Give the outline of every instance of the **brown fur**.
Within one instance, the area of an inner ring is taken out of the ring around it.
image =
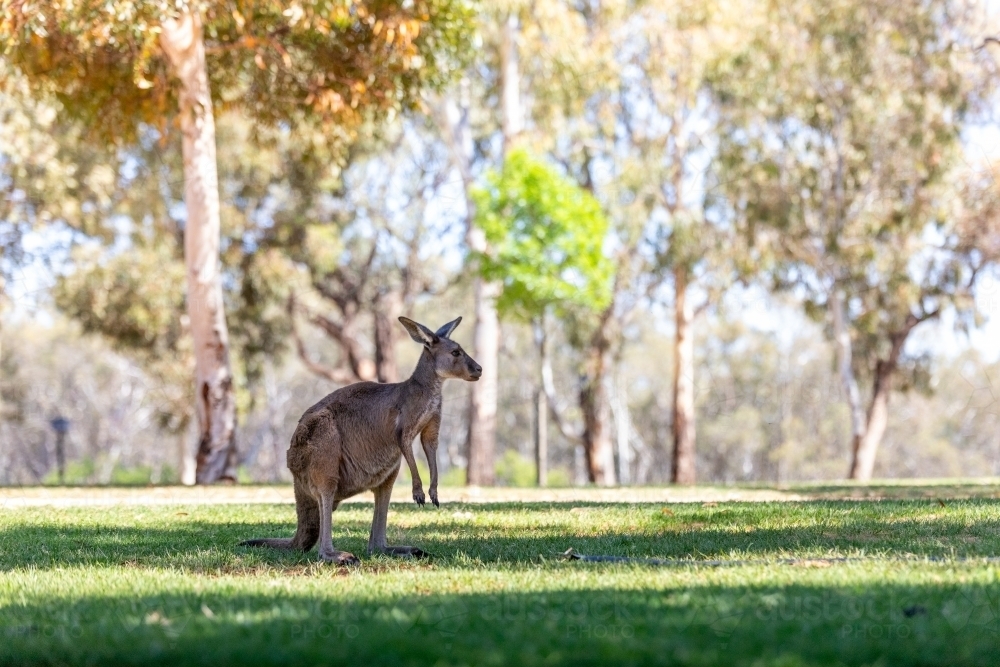
[[[375,492],[375,509],[367,553],[378,552],[403,556],[420,557],[427,554],[413,546],[387,546],[385,534],[389,498],[403,457],[406,461],[413,481],[413,499],[422,506],[425,499],[411,444],[418,433],[430,468],[429,498],[437,506],[438,475],[436,457],[441,414],[441,387],[444,379],[453,378],[476,381],[483,369],[448,337],[462,318],[441,327],[436,333],[406,318],[399,318],[414,340],[425,346],[412,377],[403,382],[387,384],[360,382],[338,389],[307,410],[293,434],[287,456],[287,464],[293,475],[298,528],[291,539],[266,538],[247,540],[241,545],[308,550],[319,541],[319,555],[323,560],[342,564],[357,563],[355,555],[334,549],[331,538],[332,513],[342,500],[368,490]]]

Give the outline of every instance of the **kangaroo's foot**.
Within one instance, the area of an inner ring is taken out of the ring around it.
[[[390,556],[418,559],[429,558],[430,554],[419,548],[411,546],[390,546],[392,545],[379,548],[369,549],[369,553],[375,552]]]
[[[319,554],[320,558],[325,562],[331,563],[342,566],[360,565],[360,560],[354,555],[345,551],[340,551],[331,547],[328,549],[320,549]]]

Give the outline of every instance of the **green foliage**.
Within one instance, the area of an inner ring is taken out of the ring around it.
[[[593,311],[605,307],[609,303],[613,266],[602,250],[608,231],[608,221],[596,199],[590,194],[524,149],[515,149],[509,153],[500,172],[490,172],[486,178],[487,186],[474,189],[472,195],[476,211],[475,222],[484,232],[492,251],[480,257],[480,269],[485,279],[502,281],[504,288],[497,307],[506,314],[530,321],[550,305],[563,310],[578,308]]]
[[[440,476],[440,486],[465,486],[467,481],[466,470],[463,468],[455,466],[450,468]]]
[[[153,482],[153,468],[148,465],[140,465],[128,467],[119,464],[112,468],[108,482],[109,486],[145,486]],[[93,485],[97,479],[98,467],[97,463],[92,457],[85,457],[79,460],[67,461],[66,466],[64,484],[69,485]],[[176,483],[175,474],[171,468],[165,467],[161,472],[158,482],[163,483]],[[59,483],[57,470],[53,467],[41,482],[46,485],[55,485]]]
[[[104,334],[113,340],[123,349],[142,352],[150,356],[176,353],[185,334],[180,314],[184,309],[185,270],[183,265],[164,244],[148,248],[135,248],[128,252],[108,257],[105,253],[89,248],[76,254],[76,261],[81,270],[73,272],[58,282],[54,290],[55,303],[66,313],[81,323],[85,331]]]
[[[534,462],[526,458],[515,450],[507,449],[495,464],[496,481],[498,485],[512,487],[531,487],[536,485],[536,466]]]
[[[276,249],[268,249],[255,252],[241,253],[239,270],[235,272],[241,279],[238,294],[233,294],[227,306],[232,344],[238,352],[247,384],[252,384],[260,378],[264,361],[278,359],[284,351],[290,332],[291,325],[284,307],[289,293],[289,286],[294,280],[294,272],[287,258]]]
[[[95,461],[89,457],[78,460],[71,460],[66,462],[65,466],[64,483],[68,485],[80,485],[92,483],[97,469]],[[59,483],[59,477],[57,468],[53,467],[43,479],[41,484],[50,485],[55,485]]]
[[[500,486],[522,488],[537,487],[537,468],[534,461],[525,457],[513,449],[507,449],[495,464],[496,483]],[[572,483],[570,471],[564,468],[559,467],[548,469],[547,488],[560,488],[571,487]],[[464,484],[464,478],[448,484]],[[444,477],[441,481],[444,485]]]
[[[150,484],[152,477],[152,470],[150,466],[141,465],[132,467],[115,466],[111,474],[110,484],[114,486],[144,486]]]
[[[29,81],[0,56],[0,221],[16,233],[3,233],[0,250],[6,260],[16,263],[20,258],[17,240],[30,229],[37,229],[56,221],[107,240],[102,225],[113,200],[115,180],[113,151],[107,146],[86,145],[82,140],[86,128],[67,119],[59,103],[33,95]],[[9,271],[11,267],[7,264],[0,271]]]

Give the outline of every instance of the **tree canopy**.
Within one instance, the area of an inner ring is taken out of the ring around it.
[[[11,64],[23,71],[39,89],[55,93],[68,113],[83,119],[93,136],[121,141],[134,139],[140,122],[163,128],[177,107],[176,89],[167,83],[171,72],[159,41],[161,21],[193,8],[201,12],[204,25],[207,66],[214,104],[220,109],[238,107],[256,123],[294,123],[309,117],[320,119],[333,137],[343,137],[372,115],[416,108],[422,88],[441,84],[463,60],[468,37],[469,6],[462,0],[415,0],[407,3],[388,0],[326,0],[288,3],[276,0],[56,0],[41,7],[25,0],[3,0],[0,27],[0,50]]]
[[[486,174],[484,187],[476,188],[472,194],[476,207],[476,223],[484,232],[492,252],[481,256],[481,271],[488,280],[501,280],[504,289],[497,303],[500,311],[529,321],[551,305],[563,311],[577,307],[597,311],[609,303],[613,267],[602,248],[608,233],[608,220],[596,199],[570,179],[523,148],[516,148],[508,154],[501,169]]]

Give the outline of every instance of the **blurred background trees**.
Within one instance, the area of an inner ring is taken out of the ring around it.
[[[0,484],[55,481],[55,417],[68,418],[66,480],[85,483],[286,479],[283,449],[300,413],[334,387],[359,380],[396,381],[407,376],[419,353],[397,331],[399,314],[436,321],[463,315],[475,325],[456,333],[495,381],[447,387],[440,455],[446,481],[480,484],[674,483],[1000,474],[1000,281],[1000,197],[986,144],[997,143],[995,17],[960,0],[938,0],[918,6],[850,0],[773,3],[514,0],[478,6],[461,2],[252,1],[55,3],[48,12],[7,0],[0,33]],[[182,68],[164,41],[184,16],[203,43],[202,80],[184,87]],[[220,298],[208,315],[193,311],[192,272],[210,279]],[[194,200],[202,201],[204,240],[191,249]],[[198,353],[215,335],[225,351],[206,367]]]
[[[37,90],[56,96],[65,115],[79,119],[92,142],[122,148],[136,139],[144,123],[164,129],[179,124],[185,213],[183,223],[187,321],[195,364],[195,410],[199,432],[196,478],[204,483],[234,478],[236,458],[236,403],[219,260],[221,223],[214,107],[236,98],[244,115],[255,122],[290,126],[316,119],[327,129],[328,142],[350,134],[359,123],[412,107],[423,86],[439,81],[453,64],[448,61],[461,41],[462,14],[447,4],[338,2],[288,6],[280,2],[169,2],[165,0],[128,0],[117,2],[56,3],[44,9],[22,2],[6,2],[0,32],[6,56]]]

